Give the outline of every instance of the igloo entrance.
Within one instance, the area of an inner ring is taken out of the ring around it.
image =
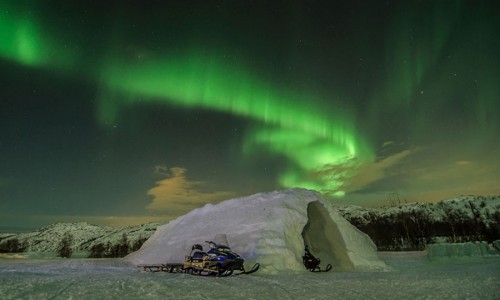
[[[304,241],[304,245],[308,246],[311,253],[322,260],[320,266],[324,267],[327,264],[331,264],[334,270],[352,270],[354,267],[348,255],[346,246],[338,225],[332,219],[327,209],[319,201],[309,202],[307,209],[308,222],[304,228],[302,235]]]

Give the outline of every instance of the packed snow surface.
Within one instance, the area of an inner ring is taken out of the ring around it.
[[[0,259],[0,299],[249,299],[448,299],[500,299],[500,258],[469,257],[429,260],[424,252],[386,252],[377,254],[390,267],[392,271],[356,272],[345,272],[311,273],[307,271],[290,273],[266,274],[258,272],[251,275],[220,278],[195,276],[183,274],[141,272],[134,266],[121,259],[36,259],[30,258]]]
[[[312,253],[321,259],[324,265],[330,262],[336,270],[364,270],[385,269],[385,264],[376,256],[376,247],[371,239],[348,222],[324,202],[317,192],[300,189],[290,189],[290,190],[262,193],[246,197],[228,200],[216,205],[208,204],[201,208],[192,211],[165,225],[158,227],[156,231],[140,250],[129,255],[126,259],[135,264],[181,263],[190,251],[193,244],[204,244],[205,241],[214,239],[216,234],[225,234],[232,250],[242,256],[247,261],[247,268],[256,262],[260,263],[262,273],[275,273],[283,271],[303,271],[302,257],[305,244],[309,246]]]

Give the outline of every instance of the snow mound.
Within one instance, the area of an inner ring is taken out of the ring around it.
[[[227,200],[216,205],[208,204],[201,208],[196,209],[160,227],[140,249],[125,258],[135,264],[181,263],[193,244],[201,244],[205,241],[213,239],[216,234],[226,234],[230,248],[245,259],[247,268],[257,261],[261,264],[261,272],[276,273],[283,271],[305,271],[302,261],[305,244],[309,245],[311,252],[322,260],[322,267],[331,262],[335,270],[366,270],[385,269],[385,263],[378,258],[375,245],[369,237],[353,226],[321,200],[320,196],[317,192],[298,189],[255,194],[251,196]]]
[[[427,254],[430,259],[452,257],[474,257],[495,256],[500,255],[499,250],[494,247],[490,246],[487,242],[481,241],[483,242],[452,243],[448,243],[430,244],[427,247]]]

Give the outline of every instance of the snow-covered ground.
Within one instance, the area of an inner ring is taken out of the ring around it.
[[[0,258],[0,299],[257,299],[261,300],[266,299],[500,299],[500,256],[447,258],[429,260],[424,252],[379,252],[379,256],[393,270],[372,272],[347,272],[311,273],[307,272],[290,274],[263,274],[258,272],[251,275],[222,278],[203,277],[181,274],[139,272],[136,267],[121,259],[66,259]]]

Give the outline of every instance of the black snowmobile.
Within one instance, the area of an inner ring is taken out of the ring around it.
[[[331,270],[333,265],[329,264],[328,264],[325,269],[322,270],[319,266],[321,260],[310,253],[310,252],[307,245],[305,245],[305,253],[303,257],[303,263],[307,270],[308,270],[312,272],[327,272]]]
[[[256,272],[260,266],[257,262],[248,272],[244,269],[244,259],[232,251],[228,246],[216,243],[212,241],[206,241],[209,246],[209,250],[206,252],[203,251],[203,247],[199,244],[193,244],[190,255],[186,256],[182,268],[187,273],[205,276],[209,275],[222,276],[227,276],[232,275],[236,270],[241,272],[233,274],[235,275],[250,274]]]

